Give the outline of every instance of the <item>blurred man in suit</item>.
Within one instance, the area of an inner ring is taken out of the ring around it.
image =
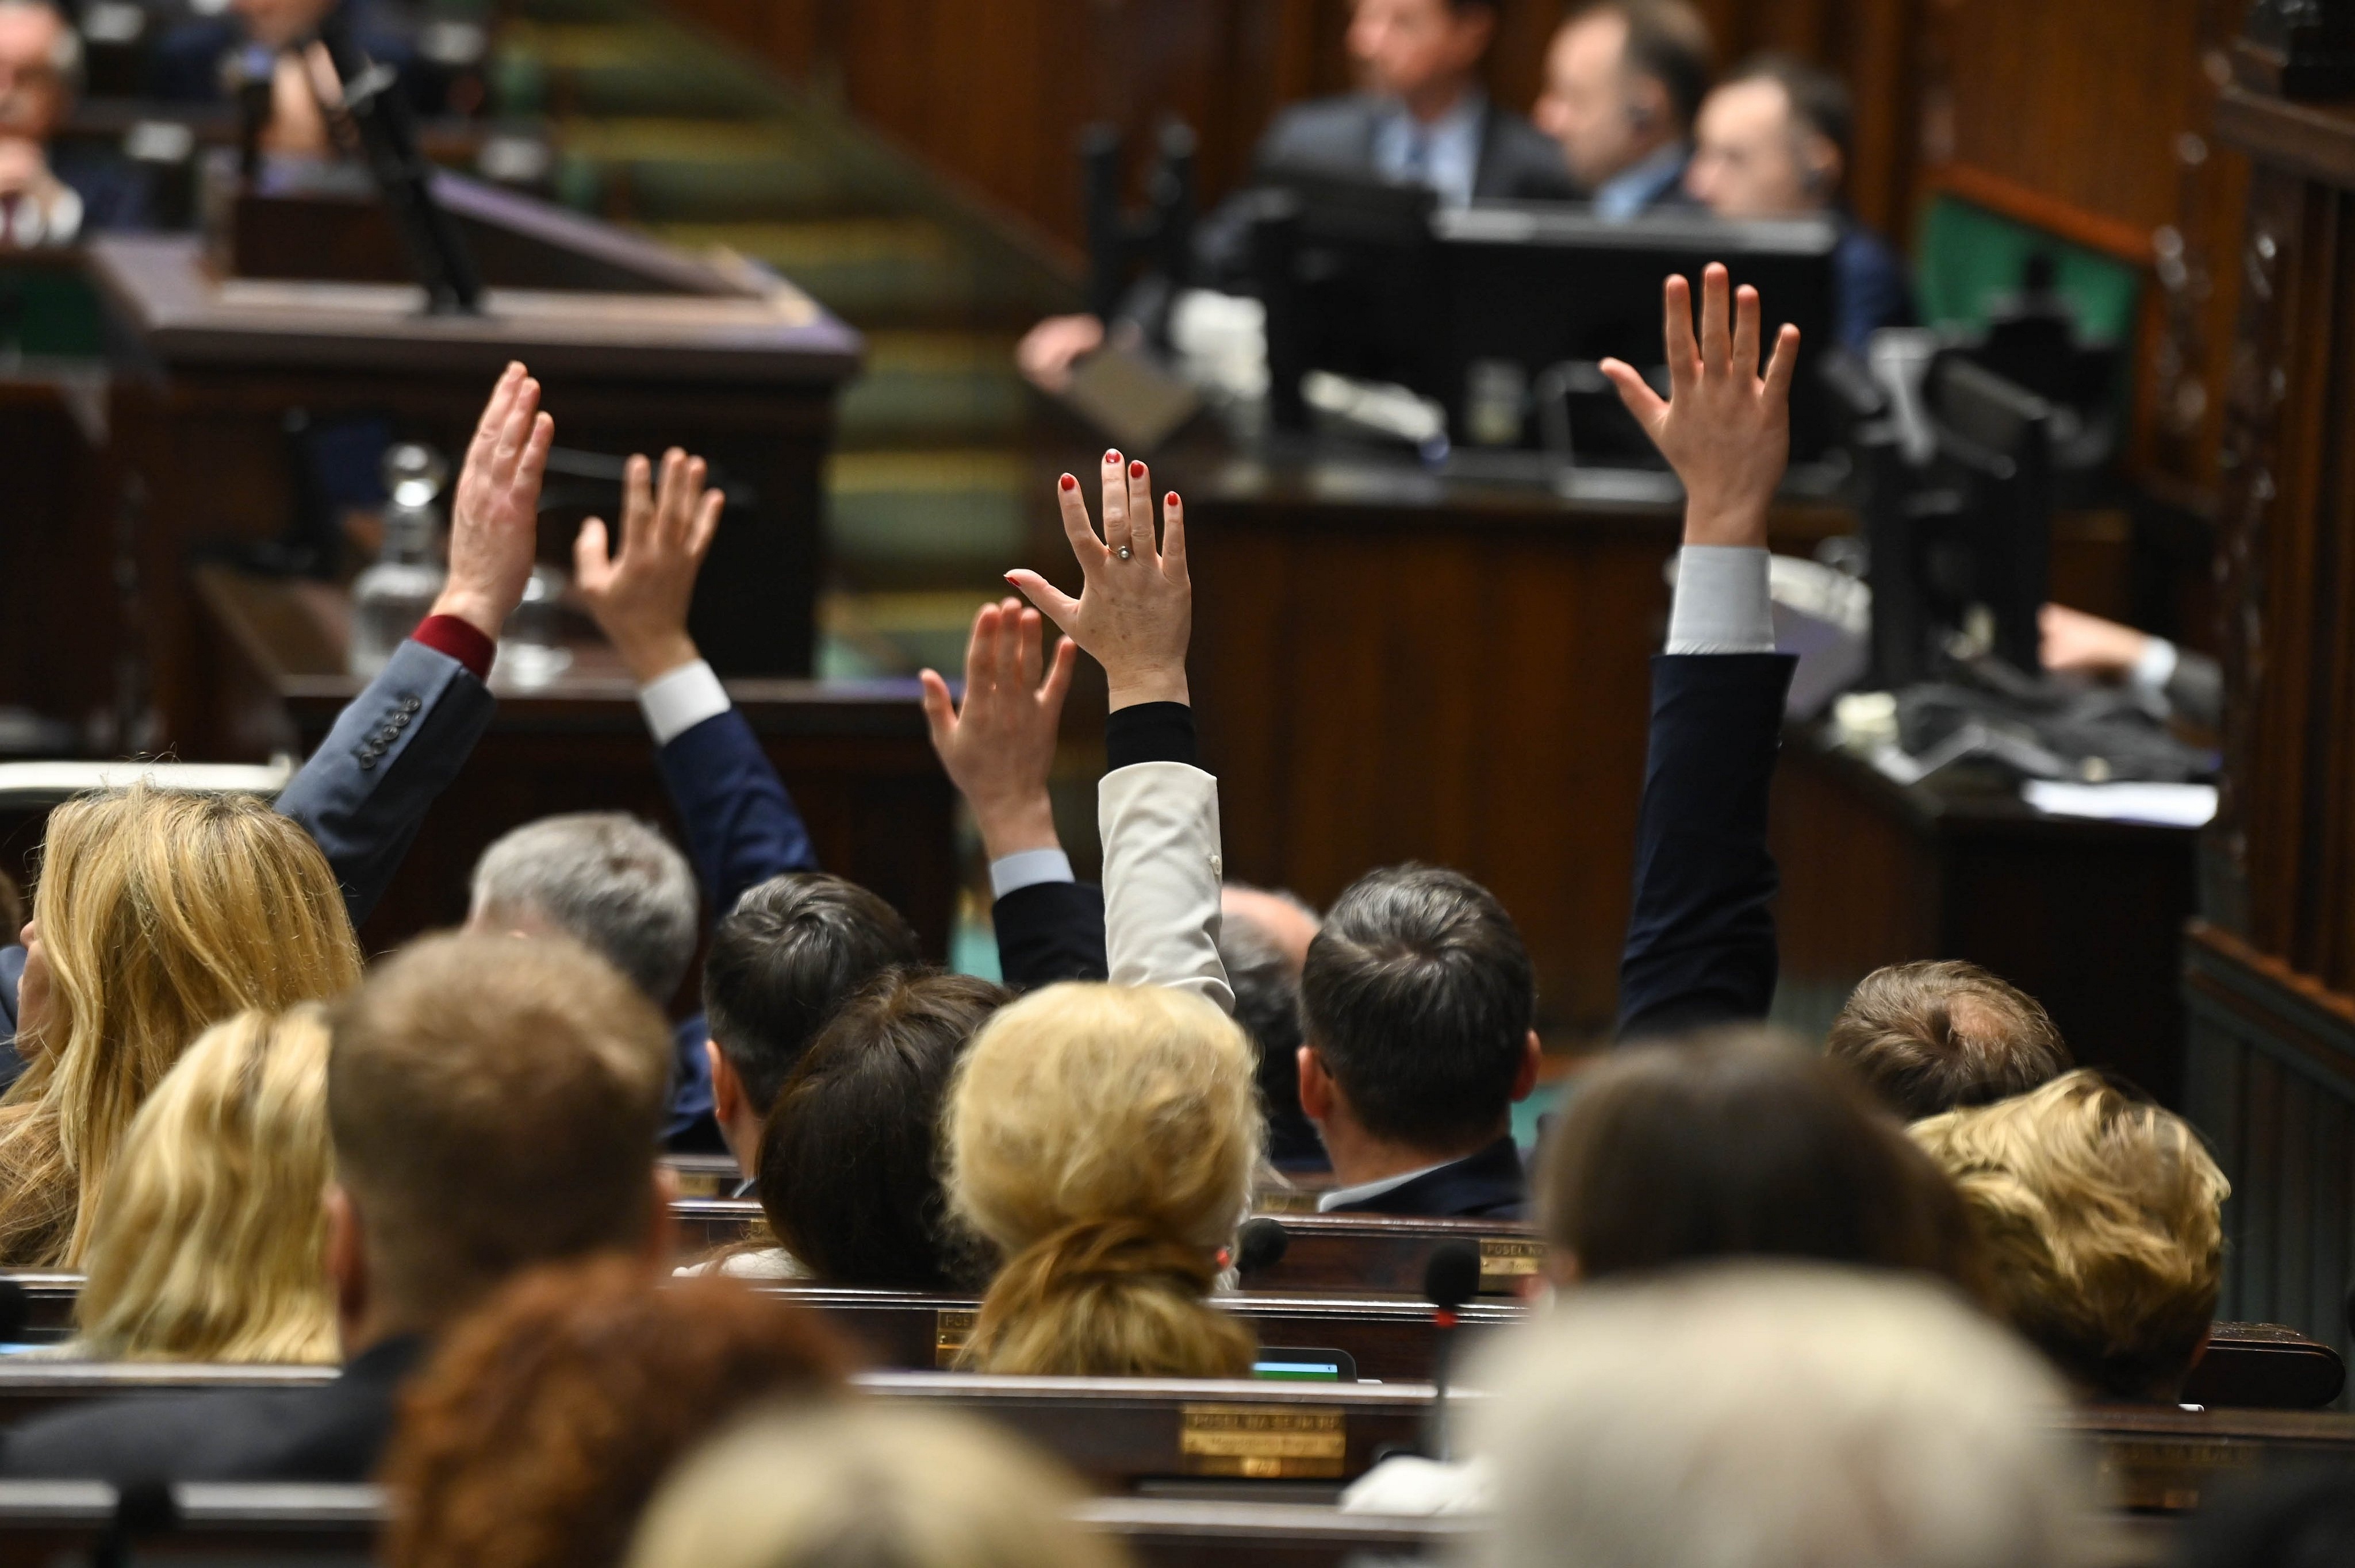
[[[1559,143],[1572,175],[1586,191],[1599,217],[1622,222],[1657,207],[1687,205],[1681,183],[1689,161],[1693,121],[1710,87],[1713,50],[1706,23],[1686,0],[1601,0],[1575,11],[1560,27],[1548,52],[1543,92],[1533,113],[1537,125]]]
[[[1764,56],[1749,62],[1709,96],[1698,121],[1696,151],[1686,177],[1686,189],[1719,217],[1736,221],[1826,215],[1838,222],[1842,233],[1834,259],[1836,328],[1840,344],[1860,353],[1873,333],[1884,327],[1909,324],[1915,319],[1904,264],[1885,240],[1857,222],[1840,197],[1850,148],[1853,105],[1846,87],[1826,71],[1785,57]]]
[[[199,18],[175,27],[160,41],[152,69],[151,92],[166,101],[213,102],[225,96],[224,69],[240,50],[251,50],[258,59],[247,69],[272,71],[272,114],[262,139],[266,152],[313,157],[331,155],[336,147],[324,104],[340,103],[341,92],[331,66],[314,40],[322,22],[340,8],[357,43],[372,59],[399,70],[404,93],[421,114],[440,110],[446,84],[420,60],[409,20],[382,0],[231,0],[231,15]]]
[[[0,0],[0,245],[22,249],[72,244],[89,233],[142,227],[147,207],[144,180],[126,163],[91,151],[50,144],[69,116],[83,70],[81,40],[62,14],[46,0]]]
[[[1429,186],[1446,206],[1465,206],[1476,199],[1568,199],[1577,193],[1557,146],[1525,120],[1490,102],[1477,76],[1497,26],[1496,0],[1355,0],[1348,38],[1349,52],[1365,90],[1295,106],[1281,113],[1258,144],[1257,169],[1286,169]],[[1092,314],[1052,317],[1032,329],[1017,354],[1026,376],[1052,392],[1067,383],[1071,366],[1103,344],[1106,324]],[[1240,290],[1247,269],[1250,228],[1248,207],[1231,201],[1204,220],[1196,237],[1202,283]]]

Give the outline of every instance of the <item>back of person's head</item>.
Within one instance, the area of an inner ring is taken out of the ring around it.
[[[300,827],[253,797],[163,790],[143,785],[70,800],[50,814],[34,906],[47,981],[42,1012],[17,1042],[29,1067],[0,1105],[0,1265],[78,1267],[83,1263],[98,1200],[134,1113],[187,1046],[209,1026],[252,1009],[273,1012],[339,994],[358,982],[362,959],[336,879],[320,849]]]
[[[2090,1491],[2054,1418],[2062,1397],[2049,1372],[1998,1327],[1944,1290],[1902,1278],[1810,1266],[1727,1266],[1570,1294],[1545,1318],[1491,1342],[1468,1381],[1497,1392],[1476,1416],[1474,1446],[1497,1467],[1496,1529],[1475,1560],[1501,1568],[2054,1568],[2069,1561]]]
[[[1830,1028],[1827,1054],[1846,1065],[1878,1098],[1907,1121],[2027,1093],[2069,1070],[2074,1063],[2049,1013],[2033,998],[1976,965],[1955,960],[1898,964],[1877,970],[1859,983]]]
[[[2222,1206],[2231,1185],[2190,1125],[2160,1107],[2132,1097],[2091,1071],[2077,1070],[2024,1096],[1917,1122],[1912,1134],[1956,1183],[1981,1239],[1994,1300],[2006,1317],[2073,1379],[2099,1393],[2131,1400],[2174,1398],[2204,1344],[2222,1287]]]
[[[620,972],[570,939],[443,935],[421,939],[390,959],[333,1012],[327,1106],[339,1182],[356,1206],[370,1258],[369,1287],[411,1323],[440,1323],[466,1309],[518,1270],[534,1263],[649,1245],[656,1224],[654,1152],[666,1108],[671,1047],[662,1016]]]
[[[653,825],[623,812],[582,812],[544,818],[513,830],[489,846],[477,862],[472,875],[470,925],[485,932],[554,930],[571,937],[602,956],[659,1005],[667,1005],[692,960],[698,939],[698,891],[685,857]]]
[[[1716,53],[1709,26],[1699,9],[1686,0],[1597,0],[1593,4],[1573,5],[1564,22],[1569,26],[1590,18],[1614,17],[1622,19],[1626,30],[1622,57],[1624,72],[1629,77],[1659,84],[1678,133],[1689,132],[1711,85]]]
[[[138,1111],[103,1194],[88,1250],[87,1278],[74,1306],[78,1336],[94,1359],[178,1361],[333,1362],[339,1355],[333,1299],[326,1272],[324,1193],[334,1174],[325,1107],[329,1035],[322,1009],[308,1004],[278,1017],[253,1012],[210,1029],[191,1046]]]
[[[766,1113],[808,1046],[849,996],[888,969],[921,964],[921,944],[911,926],[899,911],[869,891],[835,875],[794,872],[749,889],[716,927],[704,967],[703,998],[712,1039],[761,1111]]]
[[[704,1277],[657,1286],[630,1260],[606,1259],[536,1269],[511,1283],[453,1331],[409,1389],[382,1474],[399,1500],[379,1561],[394,1568],[435,1568],[457,1563],[511,1568],[597,1568],[620,1562],[641,1511],[666,1473],[696,1445],[749,1410],[780,1397],[828,1395],[841,1383],[848,1358],[814,1314],[724,1278]]]
[[[1840,78],[1818,66],[1789,55],[1771,52],[1750,58],[1726,78],[1726,85],[1753,81],[1770,81],[1783,89],[1795,134],[1819,136],[1847,160],[1851,151],[1854,113],[1853,97]]]
[[[1084,1495],[1072,1477],[999,1428],[961,1414],[879,1403],[842,1402],[770,1411],[752,1417],[693,1457],[667,1481],[647,1508],[625,1561],[626,1568],[1117,1568],[1130,1561],[1112,1536],[1084,1528],[1072,1518]]]
[[[1271,1156],[1278,1160],[1320,1153],[1316,1132],[1302,1112],[1299,1097],[1297,1054],[1303,1040],[1300,966],[1279,936],[1249,911],[1252,902],[1239,902],[1231,886],[1225,900],[1218,948],[1235,998],[1234,1017],[1256,1047],[1258,1087],[1262,1107],[1268,1123]],[[1252,891],[1247,900],[1271,900],[1293,909],[1296,920],[1313,927],[1318,918],[1293,895]]]
[[[967,1233],[951,1221],[943,1181],[942,1118],[954,1068],[974,1035],[1010,995],[999,985],[963,976],[894,970],[846,1002],[805,1055],[769,1114],[760,1153],[758,1192],[772,1230],[786,1251],[821,1280],[845,1286],[944,1290],[974,1287],[987,1276]]]
[[[999,1011],[976,1036],[957,1073],[947,1122],[952,1202],[1005,1258],[964,1352],[967,1363],[992,1372],[1066,1375],[1219,1376],[1248,1373],[1255,1344],[1241,1323],[1206,1303],[1224,1248],[1243,1217],[1263,1139],[1251,1048],[1239,1028],[1211,1003],[1178,991],[1069,984],[1042,990]]]
[[[1509,1112],[1536,1009],[1533,968],[1517,927],[1487,890],[1455,872],[1412,864],[1371,873],[1345,891],[1310,947],[1301,984],[1305,1038],[1338,1086],[1355,1120],[1378,1139],[1450,1156],[1497,1136]]]
[[[1699,1260],[1747,1256],[1796,1258],[1928,1272],[1972,1289],[1977,1283],[1966,1220],[1949,1184],[1891,1120],[1839,1070],[1769,1031],[1744,1029],[1620,1051],[1580,1075],[1550,1137],[1540,1179],[1543,1231],[1582,1280],[1644,1273]]]

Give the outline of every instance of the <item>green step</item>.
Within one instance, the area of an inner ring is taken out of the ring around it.
[[[839,405],[838,445],[846,450],[864,447],[907,447],[926,443],[1016,442],[1020,440],[1028,409],[1028,393],[1013,364],[1014,340],[1010,335],[878,332],[868,335],[867,366],[861,377],[847,388]]]
[[[838,573],[853,586],[871,588],[968,583],[987,588],[1025,557],[1032,484],[1027,464],[1018,453],[977,448],[903,451],[842,451],[829,461],[826,480],[831,561]]]
[[[1029,273],[964,243],[941,223],[922,217],[877,217],[715,224],[649,224],[650,233],[691,251],[721,246],[771,265],[836,313],[861,328],[933,325],[994,325],[1018,332],[1060,304]]]

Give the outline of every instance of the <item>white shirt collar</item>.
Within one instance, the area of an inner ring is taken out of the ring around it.
[[[1345,1188],[1329,1190],[1320,1195],[1317,1204],[1318,1213],[1328,1213],[1345,1205],[1361,1202],[1385,1194],[1456,1161],[1445,1160],[1416,1170]]]

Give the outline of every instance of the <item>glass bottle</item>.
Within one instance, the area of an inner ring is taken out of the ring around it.
[[[447,577],[442,559],[443,514],[439,502],[448,480],[448,462],[437,450],[420,443],[393,445],[384,458],[383,473],[389,497],[384,514],[384,536],[378,560],[360,573],[351,589],[352,624],[348,662],[352,673],[366,679],[381,671],[395,648],[410,635],[438,597]]]

